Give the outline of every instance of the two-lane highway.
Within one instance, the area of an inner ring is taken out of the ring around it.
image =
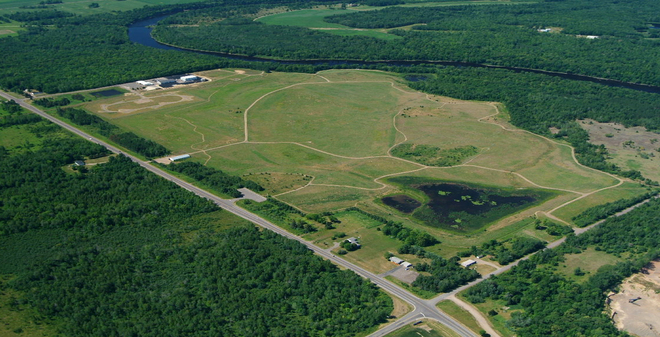
[[[400,298],[413,306],[414,310],[400,319],[370,335],[376,337],[384,336],[404,325],[423,318],[433,319],[445,325],[461,336],[468,337],[476,336],[473,332],[449,316],[434,307],[434,301],[425,301],[404,289],[379,276],[338,257],[303,239],[288,232],[266,220],[244,209],[237,206],[230,200],[223,199],[178,178],[162,170],[139,158],[123,152],[119,149],[96,138],[68,124],[21,100],[19,100],[4,92],[0,91],[0,96],[17,101],[23,107],[79,136],[104,146],[114,153],[123,154],[146,169],[200,196],[212,201],[222,208],[245,219],[288,238],[301,242],[318,255],[329,260],[338,265],[351,270],[361,276],[368,279],[386,291]]]

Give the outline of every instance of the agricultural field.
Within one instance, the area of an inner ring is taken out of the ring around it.
[[[341,213],[347,207],[355,207],[431,234],[442,243],[426,249],[449,258],[465,248],[493,239],[504,240],[525,236],[553,242],[556,238],[535,227],[533,219],[537,217],[559,223],[570,223],[572,217],[590,206],[645,192],[638,185],[577,164],[569,146],[510,126],[504,107],[495,102],[477,102],[427,95],[410,89],[399,76],[385,72],[360,70],[327,70],[315,74],[273,73],[235,69],[219,69],[195,74],[209,81],[151,91],[134,90],[113,96],[75,104],[127,130],[157,142],[178,154],[191,154],[189,159],[262,184],[266,194],[308,213],[336,212],[342,221],[334,230],[321,229],[304,237],[326,249],[336,251],[334,235],[340,232],[363,239],[364,248],[344,255],[347,260],[382,273],[391,267],[383,256],[388,251],[394,252],[401,243],[378,232],[378,226],[353,214]],[[434,186],[440,183],[479,189],[482,197],[461,192],[454,198],[477,206],[486,204],[496,210],[483,216],[483,223],[473,226],[460,222],[471,217],[451,215],[448,226],[431,226],[422,219],[387,205],[384,198],[403,195],[424,205],[433,199],[419,190],[417,185]],[[498,193],[511,198],[529,198],[516,207],[501,202]],[[410,149],[432,149],[409,156],[395,150],[402,143]],[[408,187],[402,181],[416,181]],[[449,156],[452,160],[436,160]]]

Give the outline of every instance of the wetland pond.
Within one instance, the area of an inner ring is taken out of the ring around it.
[[[419,183],[405,184],[407,188],[412,188],[422,192],[428,197],[428,201],[424,204],[405,194],[390,195],[381,199],[384,204],[401,212],[408,214],[430,226],[445,229],[450,231],[466,233],[477,230],[494,221],[546,200],[552,193],[529,189],[511,190],[492,189],[481,187],[472,187],[465,184],[428,182],[430,183]]]

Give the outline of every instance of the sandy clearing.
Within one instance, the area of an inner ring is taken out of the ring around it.
[[[613,320],[618,328],[641,337],[660,337],[660,260],[656,260],[645,267],[642,272],[634,275],[626,279],[620,287],[620,292],[610,296],[610,313],[614,315]],[[640,299],[632,303],[628,302],[639,297]]]

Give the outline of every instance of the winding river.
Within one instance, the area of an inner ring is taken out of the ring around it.
[[[338,65],[353,65],[357,67],[376,64],[384,64],[394,66],[406,66],[426,64],[501,69],[505,69],[520,72],[525,72],[541,74],[558,77],[566,79],[591,82],[614,87],[619,87],[653,93],[660,93],[660,86],[654,86],[620,81],[589,76],[525,68],[501,66],[473,63],[466,62],[444,61],[371,61],[349,60],[299,60],[293,61],[236,55],[219,52],[196,51],[162,44],[155,40],[151,35],[151,26],[155,25],[161,20],[170,15],[153,18],[136,22],[129,26],[128,33],[130,41],[150,47],[167,50],[176,50],[203,54],[246,61],[285,64]]]

